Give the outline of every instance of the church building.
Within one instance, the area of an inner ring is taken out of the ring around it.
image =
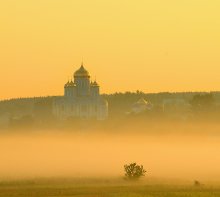
[[[80,68],[75,72],[73,76],[73,80],[67,82],[64,86],[64,96],[60,98],[55,99],[53,106],[53,112],[56,117],[63,120],[73,117],[77,117],[85,119],[93,118],[99,120],[103,120],[107,119],[108,115],[108,102],[100,96],[99,84],[95,81],[91,81],[89,72],[84,68],[83,63]]]

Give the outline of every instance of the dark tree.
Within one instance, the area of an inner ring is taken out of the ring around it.
[[[143,176],[145,176],[146,171],[144,169],[142,165],[137,165],[136,163],[132,163],[128,165],[124,165],[125,175],[126,178],[132,180],[136,180]]]
[[[215,100],[213,94],[209,93],[205,93],[207,94],[196,94],[190,102],[191,105],[193,110],[196,111],[212,110],[215,104]]]

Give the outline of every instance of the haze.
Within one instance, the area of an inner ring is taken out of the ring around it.
[[[220,146],[219,129],[219,125],[207,124],[203,125],[199,124],[192,125],[172,124],[163,124],[159,126],[150,125],[143,130],[141,125],[137,125],[133,128],[129,129],[125,127],[112,130],[102,131],[87,130],[73,131],[38,131],[13,132],[2,134],[0,141],[0,153],[1,157],[0,170],[0,179],[14,179],[44,177],[100,177],[118,177],[122,178],[124,174],[122,165],[132,162],[143,164],[147,171],[147,179],[155,178],[172,180],[173,179],[192,181],[197,178],[203,182],[212,181],[212,182],[219,181],[220,171],[220,161],[219,152]]]
[[[131,1],[119,0],[115,1],[109,0],[85,0],[77,1],[67,0],[63,1],[57,0],[40,0],[36,1],[24,0],[0,1],[0,41],[1,45],[0,54],[1,81],[0,86],[1,92],[0,99],[16,97],[25,97],[55,95],[62,95],[63,85],[74,71],[79,67],[83,57],[85,66],[97,80],[101,84],[102,92],[109,93],[119,91],[134,91],[138,89],[147,92],[174,91],[204,91],[219,90],[220,85],[219,70],[220,61],[219,57],[220,45],[220,2],[216,0],[186,0],[182,1],[170,0],[156,0],[152,1],[146,0]]]

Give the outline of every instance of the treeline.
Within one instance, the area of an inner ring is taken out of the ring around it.
[[[217,104],[219,103],[220,105],[220,92],[190,92],[172,93],[168,92],[156,93],[144,93],[140,91],[136,92],[115,93],[113,94],[103,95],[105,98],[109,103],[109,107],[110,115],[113,115],[123,113],[130,109],[132,105],[133,104],[139,100],[137,99],[143,98],[157,107],[159,106],[161,107],[164,105],[165,101],[170,101],[170,105],[175,105],[175,101],[181,100],[190,105],[199,102],[200,99],[192,103],[192,99],[196,98],[201,95],[201,99],[204,95],[210,95],[213,99],[213,103]]]
[[[207,116],[216,118],[220,117],[220,92],[213,92],[209,93],[205,92],[194,92],[172,93],[167,92],[159,93],[144,93],[140,91],[135,92],[131,92],[108,94],[104,94],[103,97],[108,101],[109,105],[109,120],[117,119],[126,117],[131,118],[133,117],[142,119],[148,117],[148,119],[155,117],[177,119],[190,119],[194,118],[207,117]],[[8,117],[10,125],[14,126],[21,125],[21,126],[31,124],[35,122],[47,125],[56,123],[56,120],[52,113],[52,108],[54,99],[58,98],[58,96],[53,96],[51,97],[45,97],[25,98],[15,99],[0,101],[0,127],[3,122],[4,124],[5,117]],[[149,102],[154,106],[152,110],[144,112],[140,114],[136,114],[128,113],[131,111],[133,104],[141,98],[143,98]]]
[[[170,101],[179,99],[183,100],[187,103],[194,105],[199,102],[201,102],[197,105],[205,104],[205,99],[201,100],[202,99],[201,95],[211,95],[213,103],[220,104],[220,92],[213,92],[209,93],[205,92],[194,92],[172,93],[167,92],[157,93],[144,93],[140,91],[135,92],[130,92],[109,94],[103,94],[103,97],[108,101],[109,105],[109,110],[110,116],[115,114],[115,113],[119,114],[127,112],[135,102],[136,102],[141,98],[145,99],[154,105],[162,105],[164,101],[171,99]],[[52,112],[52,101],[60,96],[53,96],[51,97],[42,97],[26,98],[12,99],[8,100],[0,101],[0,115],[7,113],[15,116],[17,115],[34,113],[39,114],[42,112],[45,114]],[[195,95],[195,99],[192,103],[192,101]]]
[[[49,103],[51,103],[55,97],[35,97],[33,98],[24,98],[12,99],[8,100],[0,101],[0,115],[5,114],[10,114],[11,116],[24,115],[30,114],[34,111],[38,104],[43,103],[41,104],[47,105],[47,109],[49,107]]]

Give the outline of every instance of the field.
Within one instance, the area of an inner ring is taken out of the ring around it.
[[[88,181],[78,180],[79,181],[73,180],[30,180],[28,181],[4,181],[0,183],[0,197],[53,197],[68,197],[74,196],[79,197],[143,197],[207,197],[216,197],[220,196],[220,187],[216,186],[215,187],[210,185],[197,187],[192,185],[179,185],[161,184],[133,183],[115,182],[107,180],[103,181],[92,180]]]

